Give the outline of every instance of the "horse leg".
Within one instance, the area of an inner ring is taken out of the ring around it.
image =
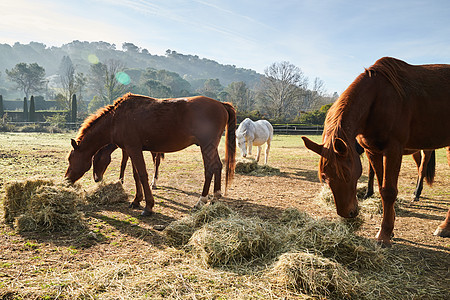
[[[369,164],[369,168],[368,179],[367,190],[364,196],[363,195],[363,199],[367,199],[373,195],[374,193],[374,188],[373,190],[374,185],[374,181],[375,173],[374,169],[370,163]]]
[[[271,141],[269,138],[267,141],[267,144],[265,152],[265,164],[267,165],[269,153]]]
[[[127,163],[129,157],[125,150],[122,149],[122,159],[121,163],[120,174],[119,179],[122,184],[123,184],[124,180],[124,175]]]
[[[131,159],[134,168],[137,172],[145,197],[146,204],[144,209],[141,215],[147,216],[152,214],[152,209],[154,205],[154,199],[149,185],[148,178],[148,174],[146,168],[145,161],[143,155],[142,148],[137,149],[127,149],[127,153],[128,153]]]
[[[135,182],[136,192],[135,197],[133,201],[130,205],[130,208],[138,208],[140,207],[140,203],[143,199],[143,194],[142,185],[140,181],[139,175],[135,167],[133,166],[132,165],[133,173],[133,177]]]
[[[421,151],[418,151],[412,154],[412,155],[418,169],[418,175],[416,187],[414,194],[414,198],[413,201],[419,201],[420,196],[423,188],[423,182],[425,177],[426,169],[425,155],[423,161],[422,158]]]
[[[259,161],[261,152],[262,146],[257,146],[257,154],[256,161],[258,164]]]
[[[213,197],[213,201],[216,200],[220,199],[222,195],[221,192],[221,180],[222,170],[223,166],[218,153],[217,148],[216,149],[214,155],[214,157],[211,163],[211,165],[214,175],[214,184]]]
[[[446,219],[440,224],[434,233],[434,235],[444,237],[450,237],[450,208],[447,213]]]
[[[212,178],[217,168],[221,169],[221,164],[220,159],[218,155],[217,148],[214,144],[210,143],[206,146],[200,146],[201,148],[202,156],[204,164],[204,172],[205,179],[203,188],[202,193],[198,201],[194,206],[195,209],[199,209],[205,204],[207,203],[208,195]],[[216,194],[218,192],[220,193],[220,183],[218,183],[216,178],[215,183],[215,189],[214,193]],[[221,175],[217,176],[217,172],[215,177],[220,179]],[[217,192],[216,188],[219,189]],[[219,162],[220,166],[217,164]]]
[[[152,184],[151,185],[152,189],[157,189],[157,183],[159,168],[160,163],[161,159],[161,154],[159,153],[153,153],[152,151],[152,155],[155,169],[154,171],[154,175],[152,180]]]
[[[380,191],[383,207],[383,214],[381,228],[376,237],[379,243],[385,246],[390,247],[392,243],[391,239],[394,227],[395,217],[395,213],[394,204],[397,197],[398,191],[397,187],[399,174],[402,160],[402,153],[401,149],[393,149],[385,154],[384,159],[383,180],[382,187]]]

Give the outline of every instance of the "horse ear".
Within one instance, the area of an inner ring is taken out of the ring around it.
[[[334,141],[333,146],[334,150],[337,154],[341,156],[345,156],[348,152],[348,147],[346,143],[341,139],[340,138],[336,138]]]
[[[300,137],[302,138],[306,147],[307,148],[312,151],[322,156],[323,146],[323,145],[318,144],[308,138],[304,136]]]
[[[74,150],[78,149],[79,147],[79,146],[75,140],[73,139],[71,139],[71,144]]]

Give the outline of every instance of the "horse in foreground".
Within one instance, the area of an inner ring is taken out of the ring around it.
[[[93,160],[93,177],[95,182],[99,182],[103,180],[103,176],[105,172],[111,161],[111,154],[119,147],[114,144],[109,144],[102,148],[94,155]],[[162,159],[164,159],[164,153],[157,153],[151,152],[154,165],[155,166],[154,173],[151,185],[152,189],[156,189],[159,171],[159,167]],[[119,179],[123,185],[124,175],[126,167],[129,157],[125,150],[122,150],[122,156],[120,172]],[[136,184],[136,192],[138,198],[139,196],[142,200],[142,190],[139,181],[138,175],[133,167],[133,176],[135,180]]]
[[[356,197],[356,183],[362,172],[361,162],[355,147],[355,137],[365,151],[378,179],[383,206],[383,214],[381,228],[376,237],[379,242],[386,246],[390,246],[395,220],[394,203],[398,194],[397,183],[404,151],[416,151],[420,149],[432,150],[450,145],[450,65],[437,64],[429,65],[411,65],[394,58],[386,57],[380,59],[358,76],[331,107],[325,121],[321,144],[316,143],[305,137],[302,137],[307,148],[320,155],[319,172],[320,178],[329,184],[333,194],[338,215],[347,218],[356,217],[358,213],[358,203]],[[438,228],[435,233],[441,236],[450,236],[450,208],[446,219]]]
[[[103,147],[109,144],[114,144],[125,150],[131,159],[133,167],[136,171],[143,189],[146,204],[142,214],[151,215],[154,204],[154,199],[150,188],[143,154],[143,150],[159,153],[175,152],[194,144],[200,146],[204,164],[205,178],[203,189],[198,205],[206,203],[211,182],[214,174],[214,197],[221,197],[221,178],[222,164],[217,149],[223,132],[226,130],[225,139],[225,160],[226,174],[225,179],[226,189],[234,174],[236,143],[235,139],[236,115],[233,105],[202,96],[162,100],[129,93],[118,99],[112,104],[100,109],[97,113],[87,118],[80,128],[76,138],[71,140],[72,148],[68,157],[69,165],[65,175],[68,180],[73,183],[83,176],[90,169],[94,154]],[[139,202],[143,199],[135,198],[131,204],[134,208],[139,207]]]
[[[267,164],[270,147],[271,142],[273,137],[273,127],[268,121],[264,120],[259,120],[255,122],[248,118],[246,118],[240,124],[236,132],[236,138],[239,149],[240,148],[242,156],[246,158],[247,154],[252,155],[252,146],[256,146],[258,147],[256,159],[257,163],[259,161],[263,143],[267,143],[265,154],[265,164]]]

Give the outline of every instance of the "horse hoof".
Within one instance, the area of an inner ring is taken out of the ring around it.
[[[141,214],[141,216],[151,216],[153,214],[152,210],[150,210],[144,209]]]
[[[131,202],[129,206],[129,208],[136,209],[140,208],[140,205],[133,202]]]
[[[392,246],[392,242],[390,239],[389,241],[383,240],[377,240],[377,244],[380,246],[382,247],[380,248],[391,248]]]
[[[450,237],[450,230],[443,229],[439,227],[438,227],[433,234],[433,235],[443,237]]]

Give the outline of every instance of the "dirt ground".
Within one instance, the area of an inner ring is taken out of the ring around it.
[[[166,225],[189,214],[199,197],[203,182],[203,169],[199,147],[190,147],[182,151],[168,154],[161,165],[158,187],[154,192],[155,204],[153,217],[140,218],[140,211],[123,205],[88,212],[90,228],[94,234],[79,236],[54,233],[31,233],[17,234],[10,226],[2,225],[0,251],[0,289],[11,292],[0,293],[6,300],[22,287],[30,295],[42,295],[39,291],[46,290],[48,285],[64,286],[60,281],[70,275],[73,280],[85,282],[84,276],[90,276],[100,281],[105,278],[101,271],[107,265],[138,264],[141,268],[144,261],[149,269],[157,269],[165,266],[171,270],[187,268],[177,251],[168,249],[161,232],[155,229],[160,225]],[[281,170],[278,176],[253,176],[236,174],[234,180],[221,200],[244,216],[258,216],[264,219],[278,218],[283,210],[289,207],[297,208],[314,216],[338,219],[335,208],[318,199],[322,186],[318,179],[317,172],[318,157],[305,148],[299,136],[275,136],[269,158],[269,165]],[[392,252],[404,258],[406,263],[420,267],[425,277],[434,279],[450,292],[450,239],[437,237],[432,234],[443,219],[450,204],[450,168],[447,164],[444,151],[439,149],[437,156],[436,179],[433,187],[425,186],[420,201],[402,206],[398,212],[395,225]],[[16,136],[2,136],[0,147],[0,166],[3,170],[0,183],[2,187],[12,180],[24,180],[38,176],[50,178],[61,178],[67,166],[65,156],[70,146],[65,134],[53,140],[36,146],[37,136],[35,141],[23,140]],[[399,199],[411,201],[416,181],[417,171],[412,158],[405,155],[399,180]],[[364,224],[357,234],[373,239],[381,224],[381,214],[364,214]],[[192,288],[205,299],[213,299],[214,289],[222,291],[228,286],[246,285],[242,282],[237,283],[233,281],[221,283],[207,291],[199,292],[202,288],[190,283]],[[105,176],[105,181],[116,181],[119,173],[120,151],[113,153],[113,161]],[[168,291],[173,284],[182,284],[178,273],[174,271],[168,278],[157,278],[155,284],[165,285]],[[135,190],[130,165],[127,167],[124,186],[131,200]],[[243,289],[229,294],[225,298],[232,299],[251,298],[252,293]],[[90,170],[79,183],[85,188],[94,185]],[[367,182],[367,159],[362,158],[364,170],[360,182]],[[150,153],[146,157],[150,174],[153,170]],[[201,278],[202,269],[189,270]],[[272,298],[290,298],[289,293],[281,297],[275,293]],[[163,258],[163,251],[173,253],[169,258]],[[102,233],[102,242],[91,236]],[[221,157],[223,157],[223,145],[221,145]],[[146,282],[150,289],[153,283]],[[126,275],[114,273],[118,277]],[[178,298],[169,293],[170,298]],[[214,274],[219,277],[224,274]]]

